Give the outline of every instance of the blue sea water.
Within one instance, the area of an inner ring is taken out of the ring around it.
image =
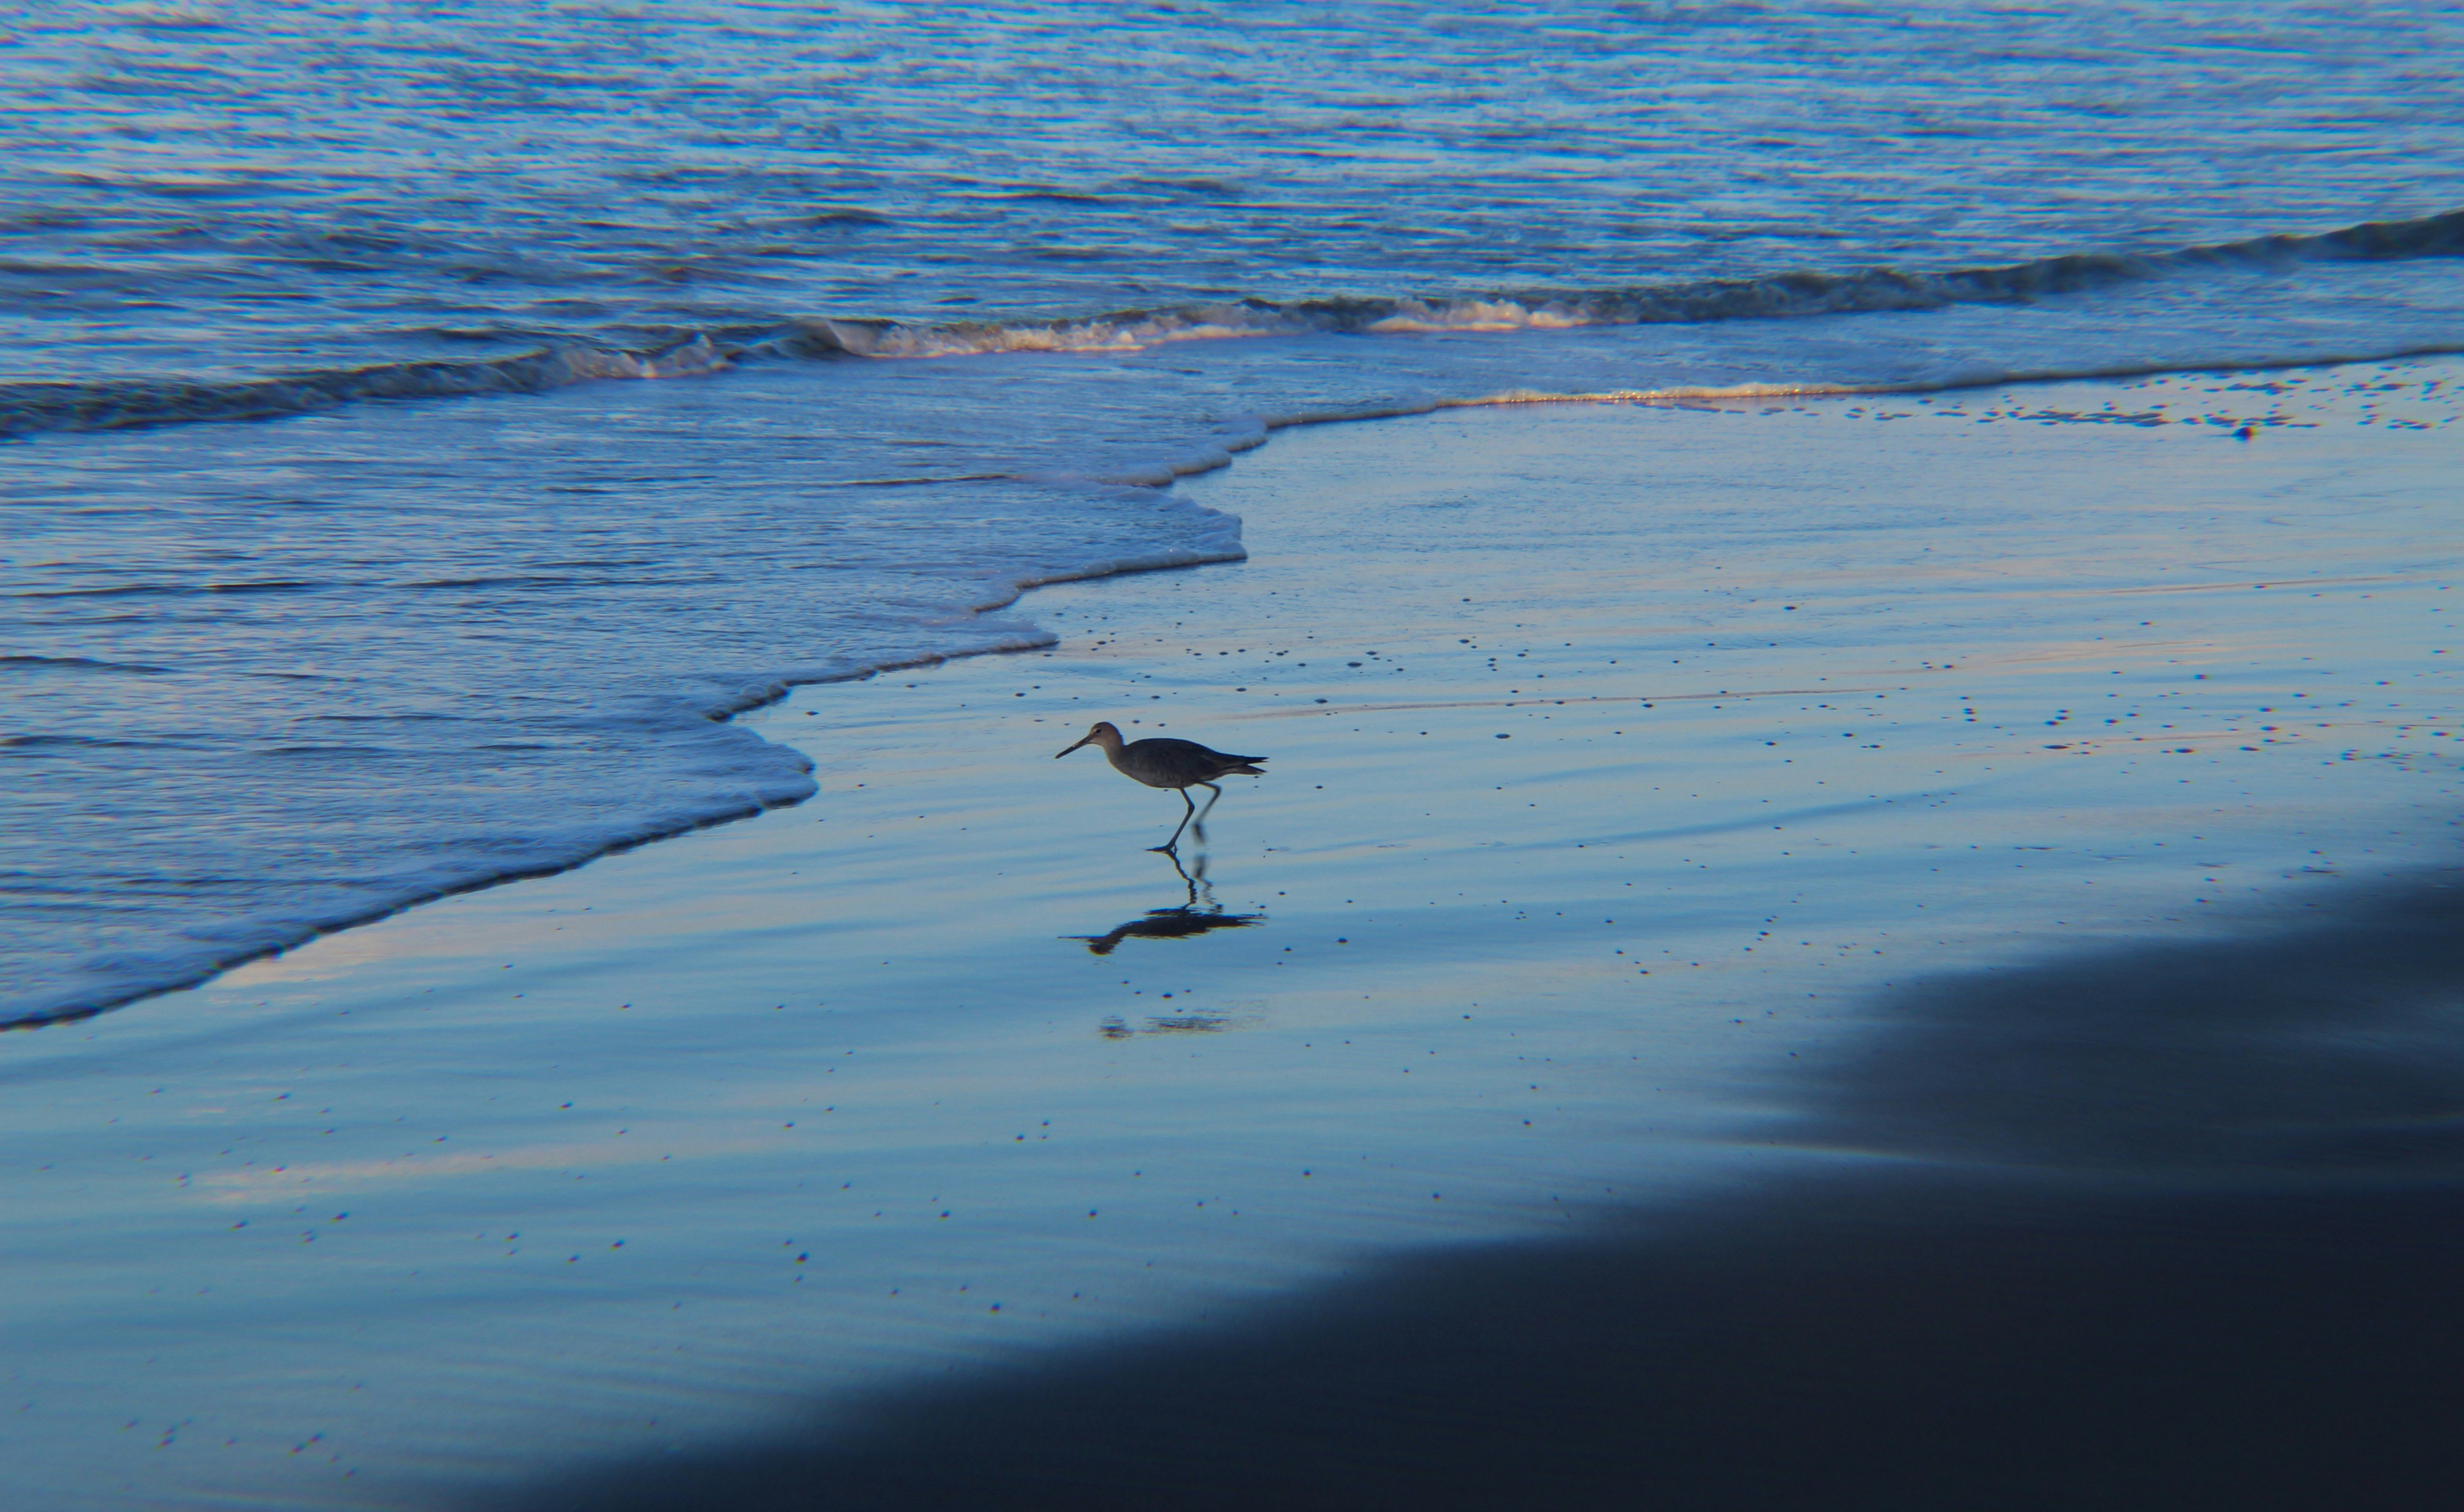
[[[1043,640],[1015,597],[1035,581],[1238,558],[1240,526],[1173,489],[1294,422],[1528,396],[1885,386],[2464,349],[2464,16],[2431,4],[1550,4],[1464,7],[309,3],[11,7],[0,33],[0,1022],[85,1014],[390,909],[805,796],[806,758],[725,722],[791,684]]]

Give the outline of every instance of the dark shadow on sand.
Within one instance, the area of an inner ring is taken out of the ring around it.
[[[810,1430],[574,1474],[488,1504],[553,1509],[1122,1508],[1677,1508],[1725,1512],[2444,1509],[2464,1505],[2464,876],[2448,873],[2255,927],[2241,939],[2159,946],[1925,982],[1881,1005],[1889,1025],[1803,1078],[1796,1116],[1773,1139],[1815,1152],[1791,1178],[1680,1206],[1597,1215],[1575,1236],[1398,1260],[1225,1323],[885,1395]]]

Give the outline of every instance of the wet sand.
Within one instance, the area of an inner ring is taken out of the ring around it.
[[[1796,1085],[1813,1119],[1799,1138],[1878,1156],[1659,1209],[1597,1216],[1575,1236],[1403,1259],[1215,1325],[882,1396],[852,1425],[841,1417],[482,1504],[532,1508],[1145,1507],[2198,1508],[2444,1507],[2464,1488],[2464,1312],[2453,1291],[2464,1238],[2464,1087],[2454,1051],[2464,968],[2464,887],[2433,882],[2378,891],[2278,938],[2108,951],[2055,967],[1954,977],[1881,1004],[1905,1016],[1872,1055]],[[2389,1041],[2439,1051],[2417,1061]]]
[[[1445,1501],[1461,1504],[2178,1505],[2199,1482],[2229,1505],[2382,1466],[2391,1506],[2453,1467],[2421,1413],[2456,1406],[2453,1318],[2428,1267],[2453,1251],[2458,1027],[2453,363],[1685,408],[1530,406],[1289,433],[1192,491],[1247,521],[1248,564],[1043,589],[1022,607],[1063,636],[1054,650],[803,690],[754,723],[813,755],[824,792],[805,805],[396,917],[114,1015],[0,1041],[10,1168],[8,1455],[45,1505],[827,1505]],[[1065,747],[1095,717],[1269,757],[1174,860],[1151,854],[1181,810]]]

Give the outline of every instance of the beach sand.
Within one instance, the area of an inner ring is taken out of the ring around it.
[[[2425,1505],[2453,1479],[2464,1338],[2442,1290],[2464,1170],[2464,962],[2457,950],[2457,363],[2429,362],[1896,396],[1670,405],[1524,405],[1289,432],[1189,491],[1245,520],[1248,563],[1046,588],[1023,603],[1057,646],[801,690],[747,722],[815,758],[817,799],[547,878],[440,902],[99,1019],[0,1039],[8,1169],[6,1456],[35,1506],[1235,1505],[2125,1506]],[[1267,756],[1176,858],[1155,854],[1181,806],[1065,748],[1094,719]]]

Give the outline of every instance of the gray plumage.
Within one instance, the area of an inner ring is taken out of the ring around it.
[[[1265,776],[1256,763],[1268,757],[1224,754],[1190,741],[1167,737],[1152,737],[1125,743],[1117,728],[1109,722],[1097,722],[1083,738],[1057,755],[1056,759],[1090,743],[1101,748],[1112,768],[1146,785],[1178,791],[1184,800],[1186,813],[1170,841],[1155,849],[1169,851],[1176,846],[1181,831],[1196,821],[1198,837],[1203,842],[1202,815],[1185,790],[1194,785],[1210,788],[1209,811],[1221,793],[1215,779],[1233,774]]]

